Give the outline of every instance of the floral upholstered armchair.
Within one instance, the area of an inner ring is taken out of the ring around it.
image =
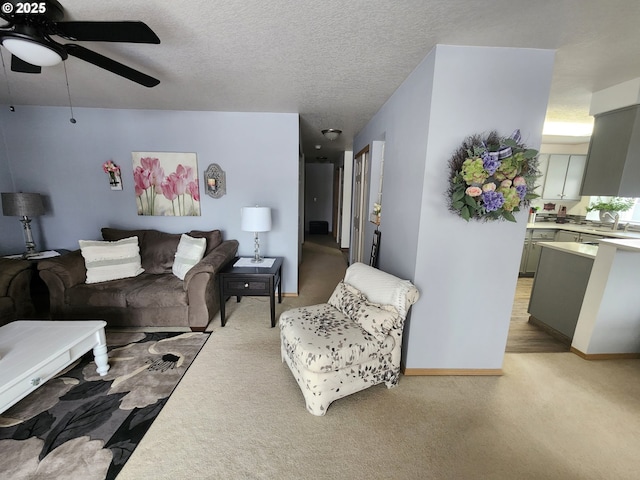
[[[412,283],[361,263],[355,263],[347,269],[344,280],[339,283],[327,303],[288,310],[282,313],[279,320],[282,358],[290,368],[304,396],[307,410],[314,415],[322,417],[333,401],[377,384],[385,383],[388,388],[395,386],[399,381],[403,327],[409,309],[419,298],[418,290]]]

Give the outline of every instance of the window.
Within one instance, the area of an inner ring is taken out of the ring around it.
[[[634,206],[630,209],[624,212],[620,212],[620,216],[619,221],[624,222],[640,223],[640,202],[638,198],[634,198]],[[614,197],[600,196],[594,197],[590,197],[589,206],[599,201],[605,201]],[[587,212],[586,220],[599,221],[599,213],[596,211]]]

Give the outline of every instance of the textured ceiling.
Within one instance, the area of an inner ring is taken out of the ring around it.
[[[336,152],[351,147],[351,140],[425,56],[437,44],[540,48],[557,50],[547,121],[592,122],[588,114],[591,93],[640,76],[637,51],[640,46],[640,3],[636,0],[435,0],[325,0],[314,2],[295,0],[174,0],[170,1],[126,0],[60,0],[70,20],[142,20],[161,38],[161,45],[121,44],[77,42],[161,80],[160,86],[148,89],[72,57],[65,61],[73,106],[184,110],[293,112],[300,113],[304,152],[308,159],[322,157],[335,158]],[[8,51],[1,49],[6,68],[0,77],[0,104],[69,105],[63,64],[45,68],[40,76],[10,72]],[[325,128],[343,129],[343,136],[332,143],[324,139],[319,131]]]

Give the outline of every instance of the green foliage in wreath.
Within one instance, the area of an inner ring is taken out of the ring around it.
[[[475,135],[468,137],[453,155],[449,162],[450,172],[449,187],[447,192],[450,210],[468,221],[472,219],[481,220],[504,220],[515,222],[514,213],[529,205],[530,201],[539,196],[533,193],[536,179],[540,176],[538,169],[537,150],[528,148],[520,142],[520,133],[518,129],[508,138],[501,137],[494,131],[485,136]]]

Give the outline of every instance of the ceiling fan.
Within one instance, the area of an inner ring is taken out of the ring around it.
[[[145,23],[138,21],[62,21],[64,17],[64,9],[57,0],[44,0],[29,2],[10,0],[3,0],[0,4],[0,17],[8,23],[0,27],[0,44],[12,53],[11,70],[17,72],[40,74],[42,66],[53,66],[67,59],[69,55],[73,56],[147,87],[159,85],[159,80],[75,43],[60,43],[52,39],[53,35],[72,41],[93,41],[160,44],[160,39]]]

